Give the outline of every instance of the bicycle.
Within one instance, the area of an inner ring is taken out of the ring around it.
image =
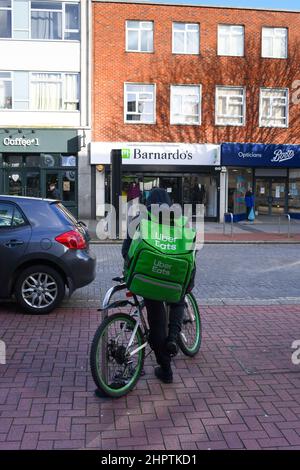
[[[119,284],[110,288],[106,293],[101,310],[107,314],[106,318],[102,321],[95,334],[92,342],[90,354],[90,366],[94,381],[101,393],[105,396],[116,398],[124,396],[134,388],[142,373],[145,359],[145,351],[149,337],[149,327],[143,311],[145,306],[144,301],[139,299],[135,294],[127,291],[125,299],[118,300],[111,302],[113,296],[127,288],[123,278],[117,277],[112,279]],[[178,338],[178,346],[185,355],[192,357],[196,355],[201,347],[202,335],[202,330],[200,314],[197,303],[192,293],[188,293],[185,297],[185,307],[182,328]],[[130,312],[119,312],[108,315],[109,311],[124,307],[130,307]]]

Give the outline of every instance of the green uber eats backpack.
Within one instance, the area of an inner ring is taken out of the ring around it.
[[[169,225],[163,225],[154,220],[142,219],[138,228],[132,240],[124,268],[125,281],[129,290],[135,294],[151,300],[163,301],[171,303],[176,303],[184,296],[191,279],[195,263],[195,241],[196,235],[195,230],[185,227],[185,218],[181,217],[174,220],[174,223]]]

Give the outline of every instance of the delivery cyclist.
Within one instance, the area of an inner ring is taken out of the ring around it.
[[[167,336],[166,314],[164,302],[155,300],[145,299],[145,303],[150,331],[149,343],[154,351],[158,365],[155,369],[155,374],[158,379],[165,383],[173,383],[173,375],[171,365],[171,357],[176,355],[178,351],[177,338],[180,332],[184,313],[184,295],[178,302],[168,304],[170,308],[168,331]],[[151,190],[146,202],[146,206],[149,212],[151,209],[151,205],[154,204],[159,206],[163,204],[171,207],[172,203],[165,189],[155,188]],[[123,258],[126,259],[131,243],[132,239],[128,236],[123,242],[122,251]],[[192,289],[195,269],[188,288],[188,292]]]

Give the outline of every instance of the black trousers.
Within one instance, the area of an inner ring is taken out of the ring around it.
[[[147,311],[148,321],[150,329],[150,336],[149,341],[150,345],[154,351],[156,358],[158,364],[165,368],[169,368],[171,361],[170,355],[166,351],[165,345],[168,334],[167,327],[167,315],[163,302],[145,299],[145,303]],[[168,304],[170,306],[169,321],[169,333],[176,335],[180,334],[184,311],[184,298],[180,302],[176,303]]]

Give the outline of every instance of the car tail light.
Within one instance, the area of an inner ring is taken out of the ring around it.
[[[66,232],[56,237],[55,240],[70,249],[85,249],[87,246],[85,239],[82,234],[75,230],[71,230],[71,231]]]

